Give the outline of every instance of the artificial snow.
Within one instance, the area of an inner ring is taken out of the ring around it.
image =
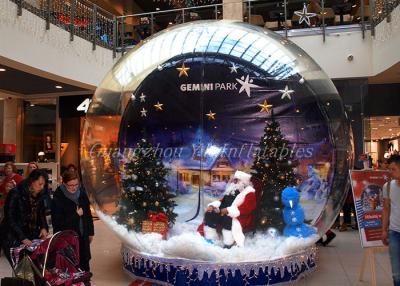
[[[234,246],[229,249],[223,248],[222,242],[218,241],[214,244],[208,243],[196,230],[198,225],[195,223],[176,222],[174,226],[170,229],[167,240],[163,240],[161,235],[156,233],[148,233],[146,234],[127,230],[124,226],[120,225],[111,217],[97,210],[99,218],[108,225],[108,227],[114,231],[124,244],[141,253],[159,257],[172,258],[182,258],[191,260],[224,263],[252,262],[272,260],[296,253],[313,245],[319,239],[319,235],[314,235],[308,238],[286,237],[272,237],[263,233],[259,233],[246,235],[245,246],[243,247]]]

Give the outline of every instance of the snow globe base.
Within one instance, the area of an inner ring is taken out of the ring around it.
[[[307,248],[297,253],[284,257],[273,260],[247,263],[218,263],[198,261],[192,260],[157,257],[140,253],[122,244],[123,267],[133,278],[155,283],[162,285],[194,285],[198,286],[229,285],[235,286],[244,285],[275,285],[286,283],[295,282],[316,270],[317,262],[317,247],[313,246]]]

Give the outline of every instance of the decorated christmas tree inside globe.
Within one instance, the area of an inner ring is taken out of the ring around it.
[[[97,205],[99,215],[137,257],[162,264],[173,258],[193,266],[193,261],[201,263],[196,266],[198,275],[203,275],[204,265],[235,264],[242,272],[251,271],[247,267],[293,255],[310,247],[329,228],[341,206],[352,156],[349,127],[340,97],[329,78],[311,58],[291,42],[271,32],[239,22],[213,21],[199,21],[169,29],[154,36],[137,46],[117,63],[98,88],[88,111],[82,144],[82,164],[84,184]],[[299,265],[310,263],[308,258]]]

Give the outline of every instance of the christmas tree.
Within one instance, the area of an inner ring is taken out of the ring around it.
[[[117,216],[118,223],[124,225],[129,229],[137,231],[141,231],[142,227],[142,222],[149,219],[149,214],[153,213],[155,214],[162,213],[167,216],[169,224],[173,224],[177,215],[173,211],[176,204],[172,199],[173,197],[167,184],[166,177],[168,171],[163,164],[161,158],[157,157],[157,150],[147,140],[142,139],[136,146],[132,155],[124,165],[121,171],[122,185],[122,194],[119,206],[119,212]]]
[[[292,158],[293,151],[289,145],[289,141],[285,139],[281,132],[279,123],[273,119],[271,123],[267,123],[264,131],[264,135],[261,139],[259,146],[259,152],[257,152],[254,163],[252,167],[253,171],[253,177],[258,180],[261,189],[261,193],[258,205],[256,224],[256,228],[260,230],[265,230],[270,227],[274,227],[280,231],[284,229],[284,224],[282,216],[282,212],[283,206],[281,202],[281,193],[285,187],[296,185],[298,177],[294,170],[299,163]]]

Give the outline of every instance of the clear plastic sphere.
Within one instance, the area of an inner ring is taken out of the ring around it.
[[[116,226],[132,230],[139,242],[133,246],[140,250],[165,256],[184,257],[186,253],[174,252],[168,241],[182,242],[189,233],[196,233],[203,220],[207,206],[225,195],[237,170],[251,174],[257,200],[253,210],[255,235],[273,232],[275,237],[281,235],[283,224],[281,192],[285,186],[296,186],[301,193],[300,204],[305,212],[305,223],[312,224],[321,235],[331,226],[344,200],[352,158],[351,133],[342,102],[332,82],[316,63],[300,48],[275,33],[239,22],[214,21],[198,21],[167,29],[144,41],[123,57],[112,69],[96,91],[87,114],[81,152],[84,185],[106,220]],[[151,241],[156,238],[147,232],[149,222],[160,222],[158,233],[164,233],[166,245],[156,251],[150,250]],[[163,221],[169,228],[163,230]]]

